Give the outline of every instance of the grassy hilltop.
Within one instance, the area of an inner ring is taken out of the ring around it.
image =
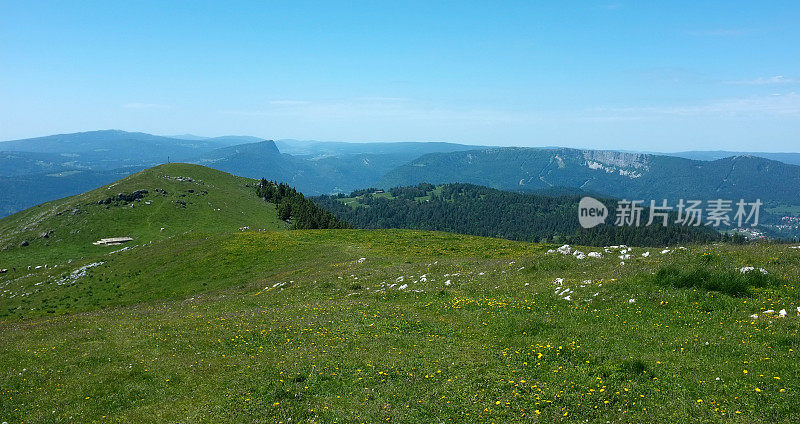
[[[92,242],[106,237],[127,236],[134,238],[133,245],[143,241],[160,240],[188,232],[206,232],[213,233],[234,231],[241,227],[276,230],[285,228],[286,224],[277,219],[273,205],[265,203],[252,194],[255,180],[238,177],[202,166],[186,164],[166,164],[147,169],[118,181],[83,194],[38,205],[0,220],[0,242],[4,269],[36,259],[42,261],[96,255],[109,251],[107,247],[92,246]],[[143,190],[148,190],[141,198],[133,200],[118,199],[119,194],[128,195]],[[27,241],[29,245],[23,248],[21,244]]]
[[[169,165],[148,170],[112,186],[28,210],[0,221],[0,268],[18,267],[0,276],[0,421],[15,422],[479,422],[798,422],[800,327],[800,250],[780,245],[698,245],[667,249],[580,247],[580,251],[603,253],[602,259],[546,252],[555,246],[435,232],[404,230],[287,230],[271,205],[255,197],[251,181],[193,165]],[[98,204],[109,196],[146,189],[149,193],[131,206]],[[114,235],[131,235],[130,249],[92,246],[90,241]],[[162,176],[189,176],[205,185],[166,179]],[[189,196],[189,186],[209,193]],[[53,229],[48,239],[31,237]],[[154,188],[164,188],[168,195],[154,195]],[[243,226],[271,231],[238,231]],[[185,209],[174,202],[190,199]]]

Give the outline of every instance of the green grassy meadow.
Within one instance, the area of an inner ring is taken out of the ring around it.
[[[715,245],[662,249],[633,248],[621,266],[620,249],[580,247],[581,252],[603,252],[604,258],[583,258],[546,252],[554,246],[445,233],[404,230],[284,230],[271,205],[257,200],[240,215],[196,228],[212,215],[201,210],[172,233],[164,234],[160,219],[136,229],[131,248],[84,246],[102,232],[64,237],[62,252],[52,237],[0,252],[1,268],[13,263],[18,270],[0,275],[0,423],[120,422],[395,423],[675,422],[794,423],[800,419],[800,316],[800,250],[786,245]],[[246,180],[223,185],[247,198]],[[8,235],[11,221],[3,219],[3,240],[29,236],[23,232]],[[239,231],[238,226],[247,225],[269,231]],[[9,218],[32,219],[30,210]],[[739,269],[748,265],[756,269],[742,275]],[[217,193],[219,203],[234,194]]]

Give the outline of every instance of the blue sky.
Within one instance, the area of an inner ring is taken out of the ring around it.
[[[659,2],[467,2],[361,2],[243,1],[220,2],[76,1],[0,1],[0,140],[109,128],[160,134],[251,135],[262,137],[352,141],[447,141],[474,144],[577,147],[655,151],[702,149],[800,152],[800,1]]]

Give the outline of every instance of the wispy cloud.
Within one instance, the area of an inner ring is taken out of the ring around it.
[[[303,100],[272,100],[268,102],[269,105],[280,106],[291,106],[306,105],[311,103],[311,102]]]
[[[129,102],[131,103],[126,103],[122,105],[123,108],[134,109],[168,109],[172,106],[162,104],[134,102]]]
[[[454,108],[421,103],[409,99],[388,97],[362,97],[351,99],[326,102],[318,101],[286,107],[286,105],[269,102],[264,107],[257,109],[234,109],[222,110],[218,113],[227,115],[249,117],[259,117],[279,119],[359,120],[374,120],[404,122],[429,122],[438,121],[484,123],[507,122],[534,119],[533,115],[525,112],[503,111],[488,109]]]
[[[766,85],[789,84],[798,83],[797,79],[789,78],[779,75],[778,76],[766,77],[768,78],[760,77],[755,79],[745,80],[740,80],[726,81],[725,84],[738,85]]]
[[[748,35],[758,32],[758,30],[750,28],[727,28],[729,29],[721,28],[716,29],[710,29],[690,30],[685,32],[689,35],[695,36],[716,37],[733,37],[737,36]]]
[[[377,96],[379,97],[362,97],[357,100],[360,100],[374,102],[401,102],[409,100],[410,99],[398,97],[383,97]]]
[[[770,117],[779,117],[794,116],[800,119],[800,94],[794,93],[787,94],[776,94],[768,96],[757,96],[742,98],[732,98],[715,100],[702,103],[671,106],[652,106],[621,108],[597,108],[589,111],[585,118],[592,120],[635,120],[654,119],[670,117],[737,118]]]
[[[413,101],[376,101],[362,98],[336,102],[312,102],[294,107],[284,107],[280,105],[269,105],[261,109],[245,110],[221,110],[221,114],[244,117],[259,117],[284,121],[296,120],[326,122],[378,122],[398,124],[425,125],[434,123],[476,126],[538,125],[550,122],[594,122],[651,121],[702,118],[707,119],[800,117],[800,93],[721,99],[697,103],[678,105],[663,105],[620,107],[600,107],[584,109],[550,111],[546,110],[513,110],[497,108],[461,108],[427,104]]]
[[[612,2],[608,3],[598,4],[598,8],[609,10],[613,10],[622,8],[623,4],[619,2]]]

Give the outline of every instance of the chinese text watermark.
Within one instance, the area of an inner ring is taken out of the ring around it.
[[[763,204],[760,199],[750,202],[741,199],[737,202],[724,199],[715,199],[706,201],[687,199],[679,199],[677,203],[671,206],[666,198],[658,202],[650,200],[649,205],[643,200],[632,200],[622,199],[616,203],[614,226],[649,226],[654,225],[669,226],[671,218],[673,224],[684,226],[695,226],[706,225],[715,227],[735,225],[741,227],[748,224],[754,227],[758,225],[760,208]],[[602,202],[590,197],[585,197],[580,200],[578,211],[579,221],[583,228],[591,228],[600,224],[604,223],[609,214],[607,207]],[[648,210],[647,219],[642,219],[644,210]]]

